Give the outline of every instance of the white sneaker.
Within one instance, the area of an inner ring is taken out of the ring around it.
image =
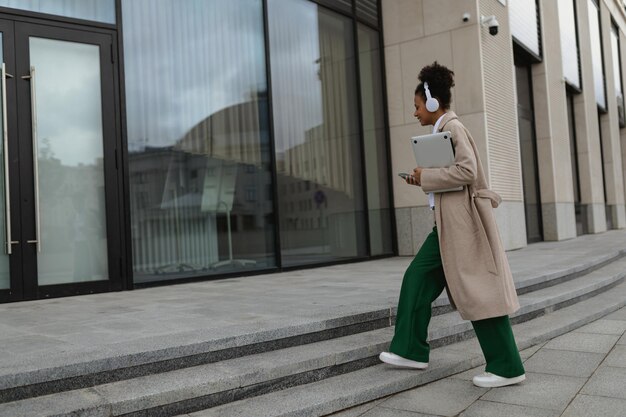
[[[379,359],[383,362],[392,365],[402,367],[406,367],[416,369],[425,369],[428,367],[428,363],[420,362],[407,359],[393,353],[389,352],[383,352],[379,355]]]
[[[515,377],[511,378],[507,378],[503,377],[487,372],[484,373],[473,378],[473,384],[479,387],[491,388],[500,387],[516,384],[521,382],[526,379],[525,374]]]

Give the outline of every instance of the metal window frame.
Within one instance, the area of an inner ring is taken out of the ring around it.
[[[604,106],[597,102],[597,97],[593,97],[595,98],[599,114],[604,114],[608,113],[608,97],[606,85],[606,74],[604,58],[604,45],[602,33],[602,27],[601,6],[598,0],[589,0],[595,5],[597,13],[598,26],[601,56],[602,74],[601,73],[605,100]],[[592,59],[592,67],[593,65],[593,57]],[[593,50],[593,44],[592,47]],[[594,81],[595,84],[595,78]]]
[[[130,290],[137,288],[150,287],[244,276],[252,276],[276,272],[317,268],[331,265],[346,264],[391,257],[398,254],[397,233],[391,158],[389,117],[382,10],[382,0],[377,0],[378,14],[378,22],[359,17],[355,1],[351,0],[351,11],[337,7],[337,3],[330,0],[306,0],[351,19],[353,27],[353,51],[355,55],[354,70],[357,78],[356,83],[359,130],[361,172],[364,176],[366,169],[363,127],[362,90],[360,79],[360,69],[358,41],[358,25],[362,25],[377,32],[378,36],[382,97],[387,183],[391,252],[377,255],[371,255],[371,232],[369,224],[369,211],[367,195],[367,183],[363,180],[362,206],[365,212],[364,221],[366,229],[367,255],[348,259],[286,267],[282,266],[278,197],[279,192],[277,180],[271,73],[268,16],[268,0],[262,0],[263,30],[265,49],[266,78],[268,93],[268,124],[270,145],[271,187],[273,203],[273,213],[274,253],[276,266],[251,270],[139,283],[134,282],[132,247],[129,168],[127,102],[125,83],[124,27],[124,17],[122,11],[122,0],[115,0],[115,14],[116,22],[113,24],[12,8],[0,7],[0,13],[22,19],[36,19],[50,25],[67,27],[74,25],[89,29],[95,32],[112,31],[116,33],[113,52],[117,65],[115,82],[116,112],[117,152],[116,156],[119,166],[117,193],[120,221],[118,230],[120,249],[119,265],[120,275],[120,287],[113,290]]]
[[[97,22],[11,8],[0,8],[0,14],[2,18],[18,23],[30,24],[42,27],[47,27],[49,31],[59,30],[80,31],[85,34],[102,34],[111,36],[111,53],[113,101],[111,102],[113,115],[111,128],[116,137],[115,146],[109,153],[112,163],[118,168],[115,173],[113,171],[105,172],[105,183],[115,185],[118,192],[112,199],[118,207],[114,214],[120,218],[115,228],[107,229],[107,236],[112,238],[107,245],[119,245],[119,255],[109,251],[107,261],[110,268],[110,276],[108,280],[97,282],[91,286],[87,285],[90,281],[75,283],[42,285],[37,288],[32,285],[25,286],[20,290],[21,298],[17,299],[12,298],[6,301],[20,301],[31,299],[26,293],[38,294],[37,298],[67,296],[97,292],[116,291],[126,289],[127,279],[124,266],[125,238],[123,227],[123,195],[121,184],[123,180],[123,175],[120,166],[120,154],[123,147],[120,117],[119,117],[123,104],[120,100],[119,92],[121,87],[121,78],[119,70],[119,52],[117,48],[120,39],[115,25],[101,24]],[[107,216],[107,226],[111,225]],[[119,270],[119,275],[114,274]],[[5,301],[1,296],[1,302]]]
[[[19,17],[34,18],[54,22],[69,24],[75,24],[83,26],[87,26],[93,28],[112,29],[116,29],[118,22],[118,1],[115,0],[115,9],[116,23],[109,23],[93,20],[84,19],[40,12],[24,9],[11,8],[3,6],[0,6],[0,13],[7,15],[11,15]]]
[[[620,31],[618,26],[616,22],[611,17],[611,36],[615,35],[617,42],[617,56],[612,58],[617,60],[622,99],[622,110],[626,113],[626,104],[624,98],[624,87],[622,65],[621,66],[622,61],[620,43]],[[626,127],[626,117],[620,117],[619,110],[618,108],[618,119],[619,127],[622,128]],[[624,116],[624,114],[621,115]]]
[[[574,20],[575,30],[576,44],[576,48],[578,71],[578,87],[570,83],[566,83],[574,92],[578,93],[582,93],[583,86],[582,79],[582,70],[580,48],[580,40],[578,18],[578,8],[576,0],[569,0],[573,3]]]
[[[541,177],[539,172],[538,151],[536,124],[535,111],[534,94],[532,72],[532,65],[535,64],[535,57],[526,50],[518,49],[514,49],[514,66],[522,68],[527,72],[528,81],[529,85],[527,86],[530,96],[530,100],[532,120],[532,132],[534,144],[533,160],[534,164],[533,166],[535,187],[537,191],[538,204],[541,205],[543,200],[541,191],[540,182]],[[538,212],[538,220],[540,239],[538,240],[528,240],[528,236],[526,236],[528,243],[534,243],[544,241],[545,237],[543,223],[543,216],[540,209]],[[521,161],[519,165],[523,167]],[[520,152],[520,159],[521,157],[521,150]]]
[[[303,270],[386,258],[398,255],[398,247],[392,176],[389,121],[383,32],[382,21],[382,0],[377,0],[379,15],[378,25],[357,16],[355,0],[352,0],[352,12],[337,7],[337,3],[331,0],[306,0],[333,12],[351,18],[353,26],[353,50],[355,54],[355,63],[360,149],[360,159],[363,177],[366,169],[363,136],[361,91],[358,56],[358,24],[362,24],[378,32],[380,52],[380,61],[383,95],[383,110],[384,128],[386,143],[387,181],[386,185],[388,189],[392,248],[390,253],[371,256],[371,249],[367,185],[363,179],[363,207],[365,214],[367,249],[367,255],[352,258],[311,264],[284,266],[281,254],[279,193],[276,166],[274,113],[271,75],[272,71],[272,63],[270,59],[268,0],[262,0],[266,79],[269,120],[268,120],[270,143],[271,184],[273,203],[273,225],[275,266],[258,269],[176,279],[135,283],[133,274],[130,199],[128,141],[124,61],[123,37],[124,23],[122,13],[122,0],[116,0],[116,26],[118,33],[119,68],[120,80],[119,86],[121,119],[123,190],[123,223],[125,231],[123,234],[124,246],[122,250],[125,255],[122,261],[126,276],[124,289],[154,287],[173,284],[260,275],[275,272],[286,272],[296,270]]]

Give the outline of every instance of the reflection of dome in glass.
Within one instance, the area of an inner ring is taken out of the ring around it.
[[[266,94],[261,92],[260,99],[239,104],[225,108],[211,115],[193,127],[174,145],[174,149],[193,154],[199,154],[222,159],[250,164],[258,164],[262,163],[261,149],[262,143],[269,135],[267,124],[268,113],[267,108]]]

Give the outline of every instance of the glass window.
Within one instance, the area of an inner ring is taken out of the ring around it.
[[[356,9],[358,17],[377,26],[378,24],[379,13],[378,12],[378,0],[356,0]]]
[[[267,91],[262,0],[215,0],[210,2],[197,0],[123,0],[122,5],[125,25],[124,36],[125,70],[133,262],[135,282],[140,282],[215,274],[244,269],[275,266],[273,228],[271,224],[273,209],[271,200],[258,198],[271,184]]]
[[[364,222],[360,142],[358,121],[354,42],[352,20],[305,0],[288,1],[270,0],[268,4],[270,47],[272,67],[273,109],[278,186],[310,180],[311,188],[305,195],[313,200],[313,210],[302,208],[281,217],[279,226],[283,265],[288,266],[347,259],[366,255],[366,226]],[[303,195],[293,192],[279,195],[278,202],[282,213]],[[299,225],[305,217],[319,219],[314,229],[300,230]],[[306,171],[304,161],[317,158],[320,163]]]
[[[539,32],[537,14],[536,0],[515,0],[508,3],[511,34],[519,43],[523,45],[536,55],[540,56],[539,41]]]
[[[596,102],[602,109],[606,110],[606,103],[604,79],[604,73],[602,57],[602,47],[600,35],[600,20],[599,9],[594,0],[588,0],[589,15],[589,21],[591,44],[592,63],[594,79],[594,83]]]
[[[615,88],[615,95],[617,103],[619,123],[620,127],[624,127],[626,122],[624,108],[624,99],[621,79],[622,75],[620,61],[621,63],[621,56],[619,50],[619,33],[617,28],[613,24],[611,32],[611,44],[613,63],[613,68]]]
[[[580,78],[578,46],[575,17],[574,0],[558,0],[558,8],[562,57],[563,72],[566,82],[578,89],[581,88]]]
[[[578,154],[576,141],[575,122],[574,95],[569,91],[566,92],[569,134],[570,150],[571,168],[573,183],[573,189],[575,213],[577,235],[581,235],[586,233],[583,220],[581,204],[580,179],[579,176],[580,171],[579,168]]]
[[[353,13],[352,4],[352,0],[314,0],[320,3],[329,8],[347,13]],[[292,0],[287,0],[290,1]]]
[[[43,13],[73,18],[96,21],[113,24],[116,22],[115,15],[115,0],[0,0],[0,6]]]
[[[30,63],[36,70],[36,109],[38,140],[39,210],[41,214],[40,233],[42,250],[37,257],[38,285],[49,285],[75,282],[104,280],[109,278],[106,224],[105,196],[104,149],[105,128],[102,122],[102,87],[99,45],[34,37],[29,38]]]
[[[358,30],[359,56],[362,106],[363,139],[365,154],[366,178],[371,249],[371,255],[387,254],[393,252],[392,241],[390,202],[386,145],[387,141],[384,118],[384,105],[379,37],[377,32],[359,23]]]

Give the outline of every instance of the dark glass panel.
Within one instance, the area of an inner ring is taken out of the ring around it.
[[[541,212],[542,208],[541,204],[538,175],[537,148],[534,126],[534,117],[532,105],[532,98],[530,94],[532,90],[530,70],[530,66],[515,66],[518,101],[518,123],[522,169],[523,189],[527,240],[529,243],[543,240],[542,221]]]
[[[362,109],[363,139],[365,154],[366,178],[369,218],[369,227],[371,247],[371,255],[389,254],[393,251],[392,238],[387,155],[387,139],[384,120],[384,99],[379,38],[379,33],[359,23],[358,35]]]
[[[377,0],[356,0],[356,5],[357,17],[363,20],[376,26],[378,26],[379,19],[378,2]]]
[[[0,6],[49,14],[73,18],[96,21],[113,24],[116,22],[115,15],[115,0],[36,0],[0,0]]]
[[[269,121],[265,64],[262,0],[217,0],[208,2],[192,0],[123,0],[126,98],[127,107],[133,265],[136,282],[210,275],[233,271],[271,267],[275,262],[272,214]]]
[[[364,220],[360,139],[359,134],[354,42],[352,20],[308,1],[303,0],[289,1],[270,0],[268,3],[275,141],[279,194],[282,262],[284,266],[309,264],[365,256],[367,251],[366,239],[367,227]]]

